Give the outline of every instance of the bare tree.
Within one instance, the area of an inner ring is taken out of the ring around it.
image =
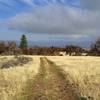
[[[66,53],[70,55],[75,55],[76,56],[81,55],[81,54],[84,50],[82,47],[74,45],[67,45],[65,48]]]
[[[5,42],[1,41],[0,44],[0,54],[4,53],[6,51],[6,47]]]
[[[90,54],[100,56],[100,38],[99,38],[91,45]]]

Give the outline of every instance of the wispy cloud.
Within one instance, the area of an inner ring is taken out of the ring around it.
[[[19,0],[31,6],[34,6],[33,0]]]
[[[15,3],[17,2],[13,0],[0,0],[0,4],[2,7],[2,5],[6,7],[14,7]]]
[[[0,1],[0,5],[3,5],[7,7],[11,7],[12,6],[4,2]]]

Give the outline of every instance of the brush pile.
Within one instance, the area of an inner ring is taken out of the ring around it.
[[[2,69],[7,68],[19,66],[22,66],[26,64],[31,61],[32,61],[32,58],[28,57],[26,57],[20,56],[22,57],[18,56],[20,57],[15,57],[15,59],[10,60],[6,62],[3,62],[0,68]]]

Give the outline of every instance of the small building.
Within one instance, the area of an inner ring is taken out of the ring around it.
[[[64,51],[62,51],[58,53],[60,54],[58,55],[62,56],[66,56],[66,52]]]

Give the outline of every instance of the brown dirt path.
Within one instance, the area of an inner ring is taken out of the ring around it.
[[[32,95],[28,96],[27,99],[24,100],[80,100],[78,95],[75,90],[74,90],[72,85],[70,83],[66,78],[66,76],[61,69],[52,62],[48,60],[49,59],[42,57],[44,58],[40,58],[41,61],[40,70],[38,74],[35,78],[34,82],[32,86]]]

